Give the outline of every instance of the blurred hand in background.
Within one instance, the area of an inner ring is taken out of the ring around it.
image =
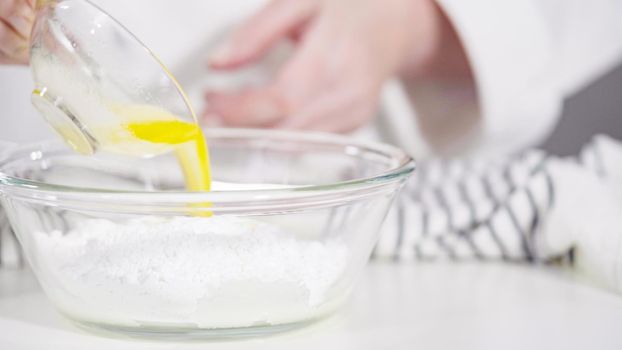
[[[287,129],[304,129],[334,132],[348,132],[365,124],[376,112],[381,87],[385,81],[396,74],[403,73],[416,77],[428,73],[440,49],[445,46],[441,42],[448,23],[432,0],[274,0],[234,31],[225,43],[215,51],[210,61],[211,68],[222,70],[233,70],[256,62],[277,43],[283,40],[292,40],[296,48],[271,82],[264,86],[252,87],[237,91],[219,92],[208,91],[206,95],[207,105],[204,117],[219,119],[223,125],[238,127],[273,127]]]
[[[0,64],[28,64],[28,51],[29,39],[34,17],[35,0],[0,0]]]

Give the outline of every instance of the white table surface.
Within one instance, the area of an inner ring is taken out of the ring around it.
[[[622,349],[622,297],[579,282],[571,273],[551,268],[496,264],[461,264],[443,263],[407,264],[371,263],[350,301],[337,315],[303,329],[268,337],[243,340],[179,343],[114,339],[85,333],[67,322],[55,312],[30,273],[21,271],[0,270],[0,349],[12,350],[29,349],[239,349],[504,349]]]

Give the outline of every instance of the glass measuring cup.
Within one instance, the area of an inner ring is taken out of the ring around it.
[[[101,149],[127,154],[146,156],[155,155],[170,150],[170,142],[145,142],[136,138],[135,131],[127,128],[128,122],[156,120],[197,124],[196,118],[185,94],[175,79],[155,55],[121,24],[88,0],[38,0],[37,13],[31,37],[30,63],[35,85],[31,98],[35,107],[74,150],[83,154],[92,154]]]

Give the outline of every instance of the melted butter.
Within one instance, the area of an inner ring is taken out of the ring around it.
[[[173,146],[177,158],[184,175],[187,189],[191,191],[209,191],[211,183],[211,175],[208,148],[203,134],[200,128],[197,124],[186,122],[179,120],[156,120],[154,121],[144,121],[130,122],[125,124],[125,128],[138,140],[145,141],[151,143],[168,145]]]
[[[211,187],[211,173],[208,148],[204,135],[198,123],[185,121],[163,109],[146,105],[124,105],[111,108],[109,118],[110,122],[89,127],[87,131],[90,138],[96,140],[97,146],[108,151],[142,157],[149,157],[172,151],[174,152],[184,176],[186,189],[190,191],[209,191]],[[68,144],[76,151],[83,154],[92,154],[94,149],[88,141],[83,130],[70,123],[64,118],[57,118],[53,126]]]
[[[183,173],[187,191],[209,191],[211,186],[211,173],[208,148],[202,130],[196,122],[185,121],[163,109],[152,106],[142,105],[124,105],[115,107],[110,110],[115,115],[116,122],[106,127],[101,125],[93,130],[103,147],[111,151],[143,157],[148,157],[168,152],[173,151]]]

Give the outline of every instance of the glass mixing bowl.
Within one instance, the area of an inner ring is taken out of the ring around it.
[[[0,162],[0,190],[3,205],[25,251],[27,258],[46,293],[61,313],[85,327],[137,335],[173,337],[253,335],[282,330],[305,324],[331,312],[348,296],[368,259],[378,237],[380,226],[395,196],[414,169],[413,160],[402,151],[388,145],[361,143],[336,135],[273,131],[222,129],[205,132],[213,155],[214,192],[183,192],[183,177],[171,155],[142,160],[109,154],[84,157],[55,142],[15,149]]]

